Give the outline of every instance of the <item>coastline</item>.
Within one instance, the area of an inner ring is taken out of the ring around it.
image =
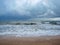
[[[9,36],[0,36],[0,45],[60,45],[60,35],[56,35],[58,36],[46,36],[34,37],[21,37]]]

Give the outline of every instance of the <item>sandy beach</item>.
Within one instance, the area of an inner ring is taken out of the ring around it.
[[[0,45],[60,45],[60,35],[58,36],[47,36],[35,37],[21,37],[9,36],[0,36]]]

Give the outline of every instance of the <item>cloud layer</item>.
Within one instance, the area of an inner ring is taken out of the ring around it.
[[[60,17],[60,11],[57,10],[60,10],[60,6],[59,3],[60,5],[59,0],[58,1],[52,0],[0,0],[0,15],[6,15],[8,13],[12,13],[10,14],[15,15],[17,12],[17,17],[18,15],[23,16],[30,16],[34,18],[42,18],[40,17],[44,18],[55,17]]]

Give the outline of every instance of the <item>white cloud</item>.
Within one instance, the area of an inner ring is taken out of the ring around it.
[[[6,10],[11,11],[15,10],[16,11],[22,15],[30,15],[32,13],[30,11],[31,9],[36,7],[38,3],[39,3],[43,0],[6,0],[5,2]]]

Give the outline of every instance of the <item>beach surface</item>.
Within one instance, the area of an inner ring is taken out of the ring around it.
[[[0,36],[0,45],[60,45],[60,35],[58,36],[46,36],[34,37],[21,37],[9,36]]]

